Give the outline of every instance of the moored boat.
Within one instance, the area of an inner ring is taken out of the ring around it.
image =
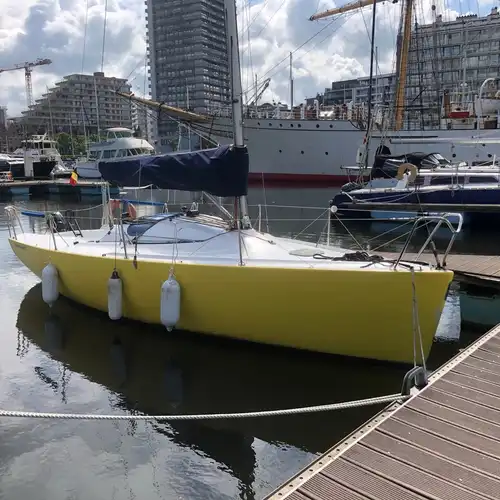
[[[105,161],[111,162],[120,161],[137,157],[154,154],[154,148],[147,140],[135,137],[132,130],[120,127],[105,129],[105,140],[90,145],[88,157],[79,159],[75,164],[74,168],[81,179],[99,179],[101,175],[97,163]]]

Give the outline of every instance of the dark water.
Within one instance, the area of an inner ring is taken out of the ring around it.
[[[404,368],[208,338],[127,322],[112,322],[105,315],[60,299],[51,312],[42,301],[39,281],[17,261],[8,246],[4,204],[0,206],[0,296],[2,315],[0,362],[0,408],[81,413],[129,413],[167,414],[210,413],[259,410],[330,403],[399,392]],[[12,500],[51,499],[260,499],[380,409],[371,407],[324,414],[208,422],[96,422],[53,420],[3,419],[0,429],[0,498]],[[317,216],[318,220],[305,229],[301,237],[313,240],[325,226],[326,218],[323,208],[333,193],[329,190],[255,190],[250,197],[251,206],[266,202],[269,228],[274,234],[296,235]],[[460,327],[460,291],[452,289],[439,330],[441,341],[436,343],[429,363],[436,368],[479,334]],[[333,224],[331,242],[348,248],[356,248],[349,231],[365,246],[381,229],[349,222],[346,227]],[[464,235],[458,243],[462,249],[496,252],[494,238]],[[60,201],[16,203],[33,210],[90,206],[100,201],[77,205]],[[83,225],[97,227],[100,223],[83,218],[101,213],[99,209],[80,213]],[[24,220],[26,226],[43,227],[43,220]],[[156,199],[174,201],[168,193],[154,193]],[[283,208],[279,205],[295,205],[320,209]],[[396,231],[384,237],[386,242],[398,235]],[[360,306],[371,298],[360,296]],[[147,199],[151,193],[140,193]]]

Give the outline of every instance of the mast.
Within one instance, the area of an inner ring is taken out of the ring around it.
[[[294,93],[294,83],[293,79],[292,52],[290,52],[290,77],[289,75],[290,83],[290,111],[293,118],[293,113]]]
[[[368,166],[369,146],[371,133],[372,119],[372,107],[373,85],[373,74],[375,54],[375,42],[376,20],[376,9],[377,1],[373,0],[372,22],[371,33],[371,41],[370,64],[368,98],[367,130],[365,138],[365,152],[364,165],[367,169]]]
[[[95,96],[96,112],[96,119],[97,131],[98,141],[99,143],[101,139],[100,132],[100,124],[99,111],[100,113],[99,107],[99,103],[97,87],[96,77],[94,74],[94,92]]]
[[[258,80],[258,76],[259,75],[255,74],[255,89],[256,95],[254,103],[255,103],[255,112],[257,117],[258,107],[258,101],[259,97],[258,95],[259,91]]]
[[[190,108],[190,106],[189,87],[187,79],[186,80],[186,105],[188,112]],[[191,128],[189,125],[188,128],[188,145],[189,151],[192,151],[191,130]]]
[[[242,87],[240,65],[237,21],[235,0],[225,0],[226,18],[226,27],[229,63],[229,68],[231,84],[231,91],[232,111],[234,140],[233,147],[238,148],[244,148],[242,96],[243,94]],[[246,229],[252,228],[248,214],[247,196],[242,196],[238,198],[241,218],[241,228]]]
[[[397,83],[395,104],[396,108],[395,113],[395,130],[401,130],[403,123],[405,94],[408,60],[408,55],[410,43],[411,31],[411,23],[413,4],[413,0],[406,0],[406,1],[403,7],[404,16],[402,26],[403,24],[403,30],[397,71],[398,77]]]

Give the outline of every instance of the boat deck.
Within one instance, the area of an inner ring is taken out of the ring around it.
[[[318,459],[289,482],[270,495],[266,499],[311,500],[494,500],[500,498],[500,324],[431,375],[428,386],[404,403],[392,405]]]
[[[477,255],[455,254],[447,256],[446,263],[446,267],[454,272],[458,278],[470,278],[482,281],[486,281],[493,285],[500,285],[500,256],[496,255]],[[404,257],[404,261],[436,264],[435,256],[430,253],[424,253],[417,259],[417,253],[405,253]],[[395,259],[399,257],[399,252],[375,252],[387,259]],[[442,255],[440,255],[440,262],[442,259]]]
[[[22,187],[45,186],[70,185],[69,177],[67,178],[46,179],[32,180],[26,180],[0,181],[0,187]],[[76,185],[99,187],[106,184],[106,182],[99,180],[91,180],[79,179]]]

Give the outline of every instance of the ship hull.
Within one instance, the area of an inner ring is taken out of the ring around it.
[[[257,183],[267,182],[272,183],[334,185],[339,185],[351,179],[344,167],[355,165],[358,148],[362,145],[365,133],[349,121],[331,120],[246,119],[244,130],[245,141],[250,155],[250,181]],[[391,154],[403,154],[410,151],[437,152],[448,158],[471,162],[476,161],[490,161],[495,157],[500,158],[500,144],[488,144],[475,147],[464,145],[455,145],[453,150],[451,143],[427,144],[390,144],[386,141]],[[385,135],[389,138],[405,139],[409,138],[448,139],[452,140],[470,138],[478,133],[474,130],[431,130],[427,131],[412,131],[390,132]],[[216,118],[211,128],[211,137],[221,144],[232,143],[232,125],[229,118]],[[381,141],[381,134],[377,132],[372,135],[369,164],[372,164],[374,154]],[[500,137],[500,130],[487,130],[488,138]]]

